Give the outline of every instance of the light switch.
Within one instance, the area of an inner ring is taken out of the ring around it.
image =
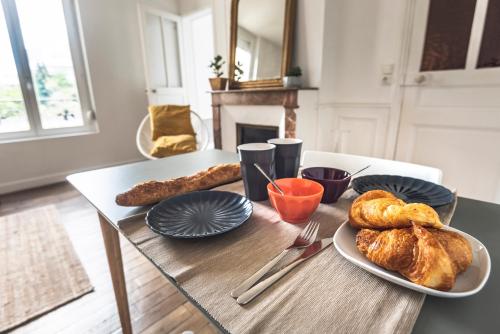
[[[382,74],[387,75],[392,75],[394,71],[394,64],[385,64],[383,65],[382,66]]]

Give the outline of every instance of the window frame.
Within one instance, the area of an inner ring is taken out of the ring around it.
[[[76,0],[62,0],[63,10],[70,51],[82,115],[83,125],[81,126],[46,129],[42,127],[32,76],[27,53],[24,44],[21,27],[17,10],[15,0],[1,0],[10,40],[12,53],[13,53],[30,129],[26,131],[20,131],[4,133],[0,133],[0,143],[38,139],[71,136],[98,132],[98,127],[94,109],[94,101],[92,96],[86,55],[82,42],[81,27]]]

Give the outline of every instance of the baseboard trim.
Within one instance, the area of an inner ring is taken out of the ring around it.
[[[65,181],[66,176],[72,174],[89,170],[97,169],[115,166],[124,164],[137,162],[145,160],[141,159],[132,159],[123,161],[89,167],[78,169],[63,171],[61,172],[43,175],[31,178],[29,178],[13,181],[0,184],[0,195],[6,194],[19,191],[43,186],[61,182]]]

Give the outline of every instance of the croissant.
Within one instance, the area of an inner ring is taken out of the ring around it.
[[[448,291],[453,287],[457,275],[466,270],[472,261],[472,254],[471,247],[467,240],[457,233],[449,231],[434,229],[427,229],[416,224],[409,228],[395,229],[380,231],[365,229],[360,230],[356,237],[356,243],[358,250],[374,263],[386,269],[398,272],[414,283],[439,290]]]
[[[352,226],[360,229],[364,228],[377,229],[400,228],[411,227],[413,222],[419,225],[438,228],[442,228],[443,226],[437,213],[432,207],[422,203],[415,203],[407,204],[403,201],[395,197],[392,193],[381,190],[372,190],[361,195],[355,199],[349,211],[349,221]]]

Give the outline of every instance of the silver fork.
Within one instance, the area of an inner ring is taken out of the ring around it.
[[[237,298],[249,289],[265,275],[270,270],[292,249],[298,249],[306,247],[312,244],[315,240],[317,236],[319,228],[319,222],[311,220],[307,225],[297,237],[293,243],[272,260],[250,277],[242,283],[235,289],[231,293],[232,298]]]

